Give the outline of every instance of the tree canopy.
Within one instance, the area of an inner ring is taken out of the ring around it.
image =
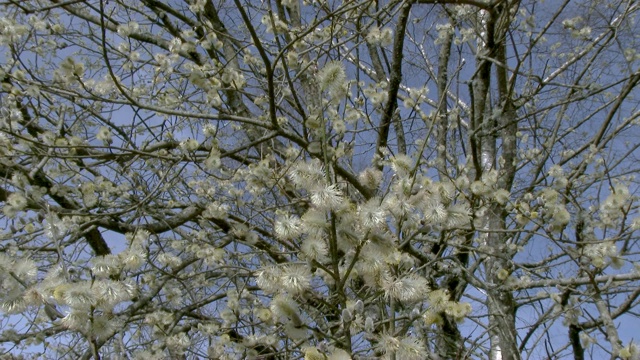
[[[640,353],[632,339],[640,308],[640,226],[637,172],[640,166],[640,52],[639,2],[632,0],[167,0],[1,0],[0,7],[0,204],[0,352],[6,357],[146,359],[493,359],[588,358],[637,359]]]

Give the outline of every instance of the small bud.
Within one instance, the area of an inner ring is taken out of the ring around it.
[[[368,333],[373,333],[375,328],[374,327],[374,322],[372,318],[371,317],[367,317],[365,321],[365,331]]]
[[[346,323],[351,321],[353,320],[353,316],[351,312],[349,309],[343,309],[342,312],[342,321]]]

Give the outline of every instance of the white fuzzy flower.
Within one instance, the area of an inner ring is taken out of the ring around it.
[[[55,213],[51,213],[46,216],[47,224],[45,225],[45,229],[44,234],[50,239],[56,241],[63,237],[68,230],[67,226]]]
[[[491,188],[481,181],[475,181],[470,185],[470,189],[473,194],[476,195],[480,196],[489,194],[491,190]]]
[[[199,147],[200,145],[198,141],[194,139],[189,138],[189,139],[182,141],[180,144],[181,149],[185,152],[191,152],[196,151]]]
[[[96,135],[96,138],[106,144],[111,144],[112,142],[112,136],[111,132],[108,127],[104,126],[100,127]]]
[[[346,131],[346,125],[344,121],[340,119],[335,119],[337,120],[332,121],[332,125],[333,129],[337,134],[341,135],[345,133]]]
[[[640,357],[640,351],[637,346],[634,342],[630,342],[627,346],[621,349],[619,355],[622,359],[626,360],[631,359],[639,359]]]
[[[300,219],[296,216],[290,216],[286,215],[281,217],[275,222],[274,229],[277,238],[281,240],[289,240],[299,236],[302,232],[302,223]]]
[[[564,176],[564,171],[561,166],[557,165],[553,165],[549,170],[548,172],[549,176],[557,178],[558,177],[560,177]]]
[[[81,331],[86,331],[87,327],[91,324],[87,311],[83,310],[76,310],[72,309],[62,320],[62,324],[69,329]]]
[[[303,294],[306,290],[310,289],[311,278],[312,276],[307,266],[300,264],[290,265],[283,267],[280,276],[280,283],[283,290],[292,295]]]
[[[22,292],[20,288],[17,287],[11,290],[3,292],[2,300],[0,300],[0,311],[9,314],[17,314],[21,313],[25,311],[27,307],[27,302],[24,298]]]
[[[467,315],[471,313],[472,307],[470,303],[449,301],[445,308],[445,313],[452,317],[458,321],[462,321]]]
[[[320,230],[315,230],[304,240],[301,246],[301,251],[309,258],[320,262],[324,262],[328,253],[328,248],[326,242],[323,238],[323,232]]]
[[[136,270],[140,268],[146,261],[147,257],[146,253],[142,247],[137,245],[134,245],[120,253],[118,255],[119,260],[124,270]]]
[[[13,193],[8,196],[7,203],[8,204],[12,206],[16,209],[19,210],[23,210],[27,205],[27,199],[22,195],[17,193]]]
[[[274,298],[271,302],[270,309],[275,318],[280,322],[293,325],[293,326],[298,327],[302,326],[302,321],[299,314],[298,306],[289,296],[279,295]]]
[[[419,360],[427,358],[428,354],[426,348],[421,340],[415,337],[410,336],[408,337],[396,337],[386,334],[381,334],[377,346],[382,353],[387,354],[394,353],[398,359],[415,360]]]
[[[70,283],[65,285],[62,297],[62,302],[72,308],[77,309],[87,309],[92,306],[96,305],[97,301],[96,297],[93,292],[91,286],[90,282],[80,282],[78,283]]]
[[[391,166],[397,175],[403,177],[409,174],[413,167],[413,162],[411,158],[403,154],[398,154],[391,159]]]
[[[7,218],[14,218],[18,213],[19,211],[20,210],[8,204],[4,205],[6,206],[3,206],[2,210],[4,214]]]
[[[426,279],[414,273],[398,277],[385,276],[383,279],[383,283],[382,287],[385,291],[385,295],[390,298],[394,298],[400,301],[409,303],[423,299],[427,293],[428,283]]]
[[[101,278],[104,278],[119,272],[120,261],[117,255],[110,254],[103,256],[99,256],[92,259],[93,265],[91,269],[94,276]]]
[[[125,24],[120,24],[117,26],[117,30],[118,34],[125,37],[137,32],[139,29],[139,24],[133,21],[131,21]]]
[[[91,320],[90,325],[90,334],[94,337],[98,339],[103,339],[105,340],[111,337],[122,325],[115,320],[105,315],[94,315]]]
[[[344,68],[341,62],[335,61],[327,63],[319,72],[318,75],[318,82],[322,90],[328,91],[332,96],[338,95],[344,92],[345,87],[346,83],[346,77]]]
[[[282,272],[280,267],[276,266],[270,266],[260,269],[256,274],[256,284],[264,291],[270,293],[276,293],[280,291],[281,287],[281,278]]]
[[[552,226],[554,226],[554,228],[560,228],[568,224],[571,218],[570,214],[563,205],[559,205],[555,207],[554,206],[554,211],[552,217]]]
[[[386,46],[392,43],[393,39],[393,31],[389,28],[385,28],[381,29],[375,26],[370,28],[368,33],[366,37],[367,42],[373,45]]]
[[[327,227],[328,221],[325,213],[321,210],[312,208],[307,211],[302,217],[305,226],[311,229],[321,230]]]
[[[494,169],[487,171],[482,174],[481,179],[482,182],[489,187],[491,187],[497,183],[498,179],[498,172]]]
[[[212,124],[205,124],[203,128],[203,131],[204,135],[212,137],[215,137],[217,133],[218,130],[216,126]]]
[[[222,164],[219,152],[212,149],[209,156],[207,158],[204,163],[206,169],[211,170],[215,170],[220,168]]]
[[[304,356],[304,360],[326,360],[327,356],[319,351],[316,347],[304,347],[303,350]]]
[[[510,195],[509,191],[508,191],[504,189],[497,189],[493,194],[493,196],[497,203],[503,205],[509,200],[509,195]]]
[[[384,224],[386,216],[385,210],[382,206],[379,198],[372,198],[364,204],[360,205],[358,211],[358,215],[361,221],[362,226],[366,228],[375,228],[380,226]]]
[[[19,260],[12,261],[9,270],[11,270],[15,276],[19,278],[24,282],[29,282],[35,279],[37,272],[37,268],[35,262],[29,259],[17,259]],[[0,265],[0,269],[4,266]]]
[[[183,332],[167,337],[166,340],[167,347],[168,347],[174,352],[179,354],[183,354],[186,348],[187,348],[191,345],[191,341],[189,337],[185,332]]]
[[[92,290],[97,300],[97,304],[102,307],[110,309],[119,303],[123,301],[128,300],[128,294],[121,283],[111,280],[98,280],[93,283]]]
[[[584,255],[590,258],[594,266],[602,268],[605,266],[607,257],[612,258],[617,257],[618,253],[615,243],[611,241],[603,242],[589,244],[585,246],[584,251]]]
[[[463,226],[466,224],[468,224],[471,219],[470,214],[470,209],[466,205],[462,204],[456,204],[450,206],[447,210],[447,216],[446,223],[447,227],[451,228]]]
[[[170,253],[164,253],[160,254],[157,258],[157,260],[161,265],[170,267],[175,268],[177,268],[182,262],[180,258]]]
[[[264,15],[261,20],[261,24],[265,25],[267,33],[273,33],[280,34],[286,31],[288,27],[286,23],[279,19],[276,13],[269,15]]]
[[[447,291],[442,289],[438,289],[428,293],[427,298],[431,308],[439,311],[444,310],[449,302],[449,295]]]
[[[207,0],[196,0],[192,2],[191,1],[191,5],[189,5],[189,10],[193,12],[195,14],[199,13],[204,12],[205,6],[207,2]]]
[[[319,209],[328,210],[335,210],[341,207],[341,205],[344,205],[344,200],[340,191],[335,184],[334,184],[321,188],[313,192],[311,196],[311,203]]]
[[[350,355],[344,350],[337,348],[336,348],[332,350],[330,355],[328,356],[328,360],[350,360],[352,359]]]
[[[324,167],[317,159],[310,162],[299,162],[293,165],[288,174],[291,180],[298,186],[304,189],[313,189],[325,185],[325,174]]]
[[[359,179],[362,184],[366,186],[370,189],[377,189],[379,185],[382,180],[382,176],[383,176],[382,172],[376,169],[372,168],[368,168],[364,170],[359,174]]]
[[[557,201],[559,196],[558,192],[553,189],[549,188],[544,188],[540,193],[539,199],[542,200],[545,205],[546,206],[550,206],[554,205]]]
[[[619,184],[618,184],[613,188],[611,193],[600,205],[601,220],[607,225],[613,225],[622,217],[623,213],[622,209],[626,206],[630,199],[628,188]]]
[[[213,89],[208,90],[206,94],[206,97],[207,103],[213,107],[218,107],[222,105],[222,99],[216,88],[211,88]]]
[[[298,53],[293,50],[290,50],[287,54],[286,56],[287,64],[291,69],[297,69],[299,64],[299,57]]]
[[[442,203],[434,199],[435,200],[428,201],[425,210],[425,219],[430,223],[436,224],[442,222],[446,219],[448,214],[446,209]]]
[[[254,314],[260,321],[265,322],[269,322],[273,319],[273,315],[270,309],[259,307],[261,308],[255,308],[253,311]]]

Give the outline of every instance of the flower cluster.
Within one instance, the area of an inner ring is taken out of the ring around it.
[[[390,354],[394,353],[398,359],[417,360],[427,358],[428,354],[427,350],[423,341],[416,337],[411,336],[401,337],[397,337],[387,334],[382,334],[379,338],[379,342],[377,346],[382,354]]]
[[[285,292],[291,295],[295,295],[300,294],[310,289],[311,279],[311,274],[308,269],[304,264],[291,264],[280,266],[276,265],[263,268],[257,272],[256,281],[257,285],[266,292],[273,293],[278,293]]]
[[[376,26],[372,26],[366,36],[367,42],[374,45],[385,46],[390,45],[393,41],[393,32],[390,28],[384,27],[382,29]]]
[[[318,73],[318,83],[321,89],[327,91],[333,98],[338,97],[345,94],[346,88],[346,75],[342,62],[328,62]]]
[[[599,242],[588,244],[584,247],[583,254],[591,260],[591,264],[596,267],[601,268],[605,267],[607,257],[614,259],[618,254],[618,250],[614,242],[608,241]]]

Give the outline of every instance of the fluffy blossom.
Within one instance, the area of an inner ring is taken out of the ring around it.
[[[62,320],[62,324],[66,327],[70,329],[75,330],[86,331],[87,327],[90,323],[87,311],[83,310],[73,310],[67,314]]]
[[[430,223],[439,223],[445,220],[447,216],[447,211],[442,203],[434,199],[435,200],[428,201],[428,204],[425,209],[425,219]]]
[[[298,217],[294,216],[288,216],[288,215],[279,218],[275,223],[274,227],[274,231],[277,237],[281,240],[289,240],[296,237],[300,235],[302,231],[302,222]]]
[[[628,203],[630,198],[629,190],[624,186],[617,184],[611,193],[600,206],[601,220],[607,225],[614,225],[618,219],[622,218],[622,211]]]
[[[96,297],[98,305],[109,309],[116,305],[122,301],[128,300],[129,294],[121,283],[115,281],[109,280],[102,280],[94,282],[92,289]]]
[[[395,353],[397,359],[415,360],[427,358],[428,353],[425,346],[421,340],[415,337],[410,336],[408,337],[396,337],[386,334],[382,334],[379,339],[378,348],[382,353],[387,354]]]
[[[497,189],[493,194],[493,196],[496,201],[497,202],[502,205],[506,204],[506,203],[509,199],[510,194],[507,190],[503,189]]]
[[[301,250],[308,258],[313,259],[317,261],[323,262],[328,254],[328,248],[326,242],[323,237],[323,232],[320,230],[315,230],[304,240],[301,246]]]
[[[303,349],[304,356],[304,360],[324,360],[326,359],[326,355],[322,354],[316,347],[307,347]]]
[[[331,353],[328,359],[331,360],[351,360],[351,358],[349,354],[345,351],[341,349],[337,348],[336,348],[331,351]]]
[[[403,177],[409,174],[409,173],[413,168],[413,162],[411,158],[407,156],[402,154],[398,154],[391,159],[391,166],[397,175]]]
[[[279,266],[271,266],[263,268],[257,273],[256,282],[260,288],[267,292],[275,293],[285,291],[290,294],[293,295],[302,293],[310,288],[311,274],[306,266],[299,264],[293,264],[295,265]]]
[[[91,321],[91,326],[90,331],[91,335],[99,339],[107,339],[112,336],[119,329],[121,325],[116,321],[108,316],[104,315],[94,315]]]
[[[337,95],[343,91],[346,81],[346,77],[342,62],[334,61],[336,62],[329,62],[322,68],[318,74],[318,82],[322,90],[326,90],[333,95]]]
[[[93,259],[92,260],[93,265],[91,269],[93,274],[98,277],[107,277],[111,275],[116,274],[120,271],[120,264],[118,256],[110,254],[105,256],[100,256]]]
[[[561,228],[569,223],[570,219],[570,214],[563,205],[559,205],[553,210],[555,210],[553,213],[552,224],[556,229]]]
[[[17,193],[13,193],[8,196],[7,203],[8,204],[12,206],[18,210],[23,210],[27,205],[27,199],[22,195]]]
[[[377,189],[382,179],[383,173],[376,169],[368,168],[364,170],[359,174],[359,179],[362,184],[366,186],[370,189]]]
[[[266,292],[273,293],[280,291],[280,278],[282,274],[281,268],[277,266],[270,266],[260,269],[257,273],[256,282],[259,287]]]
[[[27,304],[25,300],[22,296],[22,292],[17,288],[5,293],[0,302],[0,311],[4,312],[8,314],[17,314],[22,312],[26,310]]]
[[[379,198],[373,198],[361,205],[358,210],[358,215],[360,218],[362,225],[366,228],[374,228],[379,226],[383,224],[385,220],[386,216],[385,209],[381,205]]]
[[[426,279],[416,274],[411,274],[399,277],[383,277],[383,288],[387,297],[396,299],[403,302],[411,302],[419,300],[423,298],[427,292],[428,284]]]
[[[298,327],[302,326],[302,321],[300,317],[298,308],[296,304],[287,296],[277,296],[272,300],[271,304],[270,309],[272,313],[278,321],[289,324]]]
[[[470,313],[472,309],[471,304],[467,303],[457,302],[450,301],[447,305],[445,309],[446,313],[451,316],[458,321],[462,320]]]
[[[625,347],[620,350],[619,356],[623,359],[625,360],[630,359],[636,359],[640,358],[640,351],[637,346],[634,342],[631,342]]]
[[[374,45],[386,46],[392,43],[393,39],[393,33],[391,29],[386,27],[381,29],[374,26],[369,31],[366,37],[366,41],[371,44]]]
[[[313,161],[309,162],[299,162],[293,165],[288,175],[293,182],[298,186],[305,189],[313,189],[325,183],[325,175],[324,168],[319,161]]]
[[[198,141],[194,139],[189,139],[182,141],[180,144],[181,149],[186,152],[191,152],[196,151],[199,147],[200,145]]]
[[[311,274],[307,266],[300,264],[288,265],[283,268],[280,278],[280,282],[284,290],[293,295],[302,293],[310,288]]]
[[[462,204],[456,204],[450,206],[447,210],[447,218],[446,222],[448,227],[450,228],[462,226],[466,224],[470,221],[470,209],[466,205]]]
[[[335,210],[339,208],[343,204],[344,200],[342,196],[340,191],[335,184],[333,184],[317,190],[311,195],[311,201],[313,205],[320,209],[331,210]]]
[[[609,257],[614,258],[618,253],[617,247],[614,242],[607,241],[609,242],[602,242],[589,244],[584,247],[584,255],[588,257],[592,261],[592,265],[596,267],[603,268],[606,263],[606,258]]]
[[[91,284],[88,282],[81,282],[77,283],[69,283],[58,287],[54,292],[54,296],[58,301],[67,305],[75,309],[86,309],[91,306],[95,306],[97,302],[97,298],[93,291]],[[61,294],[56,293],[60,289]]]

